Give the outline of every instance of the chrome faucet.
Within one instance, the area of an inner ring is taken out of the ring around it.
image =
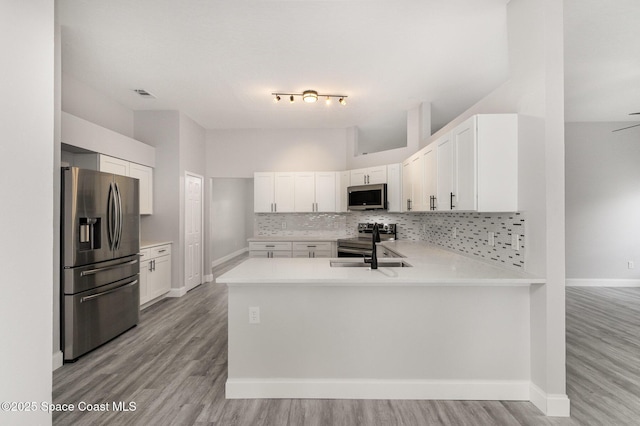
[[[372,254],[371,259],[365,259],[364,262],[371,264],[371,269],[378,269],[377,254],[376,243],[381,241],[380,238],[378,223],[374,223],[372,234]]]

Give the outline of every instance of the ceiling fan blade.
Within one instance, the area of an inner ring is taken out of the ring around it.
[[[630,126],[614,130],[611,132],[615,132],[628,129],[640,126],[640,124],[637,124]]]

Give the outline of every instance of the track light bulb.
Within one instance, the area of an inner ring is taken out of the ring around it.
[[[325,101],[327,105],[330,105],[331,103],[331,99],[328,95],[326,98],[326,101]]]
[[[290,103],[294,103],[295,99],[294,101],[294,96],[292,95],[290,95]]]
[[[344,97],[342,97],[339,99],[339,103],[342,105],[346,105],[346,99],[345,101]]]
[[[282,98],[278,95],[275,95],[274,102],[275,103],[279,102],[281,99]]]

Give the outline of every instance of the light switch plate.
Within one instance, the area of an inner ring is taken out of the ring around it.
[[[519,234],[512,234],[512,236],[511,245],[513,250],[518,251],[520,250],[520,238]]]
[[[252,324],[259,324],[260,322],[260,308],[258,307],[249,307],[249,323]]]

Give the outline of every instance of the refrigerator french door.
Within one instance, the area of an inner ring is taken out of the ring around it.
[[[90,170],[66,167],[62,169],[61,236],[61,340],[61,344],[65,362],[72,361],[135,326],[139,319],[139,183],[136,179]]]

